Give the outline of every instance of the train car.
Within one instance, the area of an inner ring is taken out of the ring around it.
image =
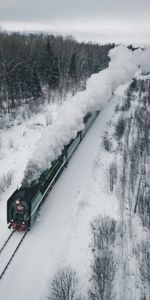
[[[79,144],[94,121],[97,116],[99,112],[93,112],[95,113],[90,113],[85,116],[84,121],[85,127],[82,131],[78,132],[75,138],[71,140],[69,144],[65,146],[61,154],[56,160],[52,162],[51,168],[43,172],[37,182],[32,182],[30,186],[26,187],[22,186],[13,193],[7,202],[7,221],[9,229],[20,230],[29,230],[33,225],[35,221],[38,210],[45,197],[53,186],[63,169],[68,163]]]
[[[88,113],[84,118],[85,127],[81,132],[81,139],[83,138],[90,127],[98,115],[99,113],[99,111],[96,111],[92,113]]]
[[[64,166],[66,162],[66,159],[64,155],[61,155],[57,160],[53,162],[51,168],[42,173],[42,174],[36,183],[34,182],[31,183],[30,187],[21,187],[14,192],[12,196],[8,199],[7,204],[7,218],[8,228],[19,230],[23,230],[30,229],[35,221],[36,216],[39,208],[47,193],[52,187]]]
[[[31,202],[37,192],[38,188],[37,186],[31,186],[26,188],[22,187],[16,190],[8,200],[7,203],[7,223],[9,224],[8,226],[9,230],[11,228],[17,230],[24,230],[30,227],[31,204]]]

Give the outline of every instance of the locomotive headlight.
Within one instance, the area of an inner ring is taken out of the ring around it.
[[[14,221],[12,218],[11,222],[13,223]]]

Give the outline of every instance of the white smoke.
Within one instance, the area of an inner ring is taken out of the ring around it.
[[[93,75],[88,79],[85,91],[79,93],[72,97],[70,101],[65,103],[64,104],[59,111],[57,118],[53,125],[46,129],[44,134],[37,144],[36,149],[26,168],[25,173],[24,181],[26,184],[38,178],[40,174],[51,166],[51,162],[57,158],[61,153],[65,145],[67,145],[71,139],[75,137],[78,131],[84,128],[83,117],[89,112],[102,109],[103,105],[105,105],[119,85],[124,84],[131,81],[140,66],[144,71],[150,71],[150,50],[143,51],[139,49],[133,52],[125,47],[123,46],[119,46],[109,51],[110,62],[108,68],[98,73]]]

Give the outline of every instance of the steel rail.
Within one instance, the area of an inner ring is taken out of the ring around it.
[[[12,236],[14,234],[15,230],[13,231],[12,231],[10,235],[9,235],[7,239],[3,245],[0,250],[0,255],[1,253],[5,247]]]
[[[24,234],[20,241],[19,242],[13,253],[10,258],[8,262],[0,275],[0,278],[1,280],[4,274],[11,262],[13,258],[18,250],[24,239],[28,231],[28,229]]]

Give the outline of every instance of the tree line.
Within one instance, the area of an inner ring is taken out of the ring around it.
[[[47,86],[51,90],[58,89],[60,93],[65,89],[69,88],[72,84],[76,84],[89,77],[93,73],[95,73],[107,67],[108,63],[108,51],[116,45],[113,44],[101,45],[89,43],[79,43],[70,36],[57,36],[45,34],[33,34],[13,33],[9,33],[1,31],[0,34],[0,108],[7,108],[7,111],[18,106],[31,99],[38,100],[43,94],[43,87]]]
[[[92,248],[93,258],[91,266],[91,271],[89,275],[89,287],[86,298],[82,294],[81,287],[77,273],[71,266],[64,266],[64,268],[58,269],[58,271],[50,281],[50,287],[48,299],[51,300],[80,300],[84,299],[91,300],[108,300],[115,299],[114,288],[114,283],[115,277],[118,267],[118,261],[114,249],[115,249],[116,237],[119,232],[119,228],[117,222],[113,219],[107,216],[103,217],[98,216],[92,221],[91,225],[92,237]]]

